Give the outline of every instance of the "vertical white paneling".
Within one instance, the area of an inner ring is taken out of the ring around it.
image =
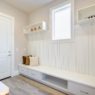
[[[38,56],[39,58],[40,64],[45,65],[56,68],[56,69],[65,70],[69,71],[82,73],[85,74],[95,75],[95,69],[94,71],[95,63],[95,42],[94,44],[95,40],[95,36],[94,38],[95,33],[94,32],[93,37],[91,36],[92,34],[90,36],[92,37],[88,37],[88,32],[83,31],[83,32],[80,33],[78,30],[76,36],[77,36],[74,42],[67,43],[63,42],[63,43],[59,41],[44,41],[46,40],[35,41],[29,42],[29,54],[32,54],[34,56]]]
[[[95,75],[95,25],[92,24],[89,29],[89,74],[91,75]]]
[[[77,66],[76,67],[78,72],[83,73],[88,73],[88,32],[89,31],[85,30],[85,26],[83,27],[79,28],[81,27],[79,27],[76,32],[76,44],[75,42],[76,46],[76,62]],[[86,26],[86,28],[87,28],[87,27]]]
[[[38,56],[40,64],[45,65],[56,68],[57,69],[64,70],[68,71],[81,73],[83,74],[94,75],[95,77],[95,24],[89,25],[77,25],[76,23],[75,28],[73,42],[72,40],[68,41],[53,41],[49,38],[51,38],[51,32],[53,32],[49,30],[46,32],[34,33],[32,34],[28,37],[29,39],[28,53],[33,55],[34,56]],[[39,10],[39,11],[33,13],[30,18],[31,20],[31,22],[36,22],[42,20],[46,20],[48,24],[50,18],[49,17],[49,11],[52,4],[48,6]],[[75,0],[75,13],[78,9],[79,8],[83,7],[87,5],[93,4],[94,0]],[[77,18],[76,15],[75,17]],[[53,5],[55,5],[54,3]]]

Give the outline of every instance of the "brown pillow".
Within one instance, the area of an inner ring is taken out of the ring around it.
[[[30,60],[29,56],[23,56],[23,64],[26,65],[30,65]]]

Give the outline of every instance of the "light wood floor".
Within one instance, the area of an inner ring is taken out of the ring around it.
[[[35,81],[31,80],[30,79],[23,76],[17,76],[15,77],[3,80],[2,82],[6,84],[10,89],[10,95],[67,95],[51,88],[39,83]]]

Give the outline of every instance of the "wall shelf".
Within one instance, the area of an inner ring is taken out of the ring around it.
[[[86,7],[78,10],[78,23],[87,23],[95,21],[95,5],[91,5],[91,6]]]
[[[29,34],[33,32],[36,32],[34,33],[39,32],[46,31],[47,29],[46,22],[44,21],[34,24],[31,24],[27,26],[24,28],[24,32],[25,34]]]
[[[67,89],[68,87],[68,85],[66,80],[58,79],[55,77],[47,75],[46,74],[43,80],[47,82],[51,83],[56,86],[53,87],[57,86],[58,88],[58,86],[62,88],[64,87],[64,89]]]

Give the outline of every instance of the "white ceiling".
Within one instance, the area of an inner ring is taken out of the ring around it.
[[[20,9],[21,10],[29,13],[30,12],[41,7],[46,4],[47,4],[55,0],[3,0],[15,7]]]

